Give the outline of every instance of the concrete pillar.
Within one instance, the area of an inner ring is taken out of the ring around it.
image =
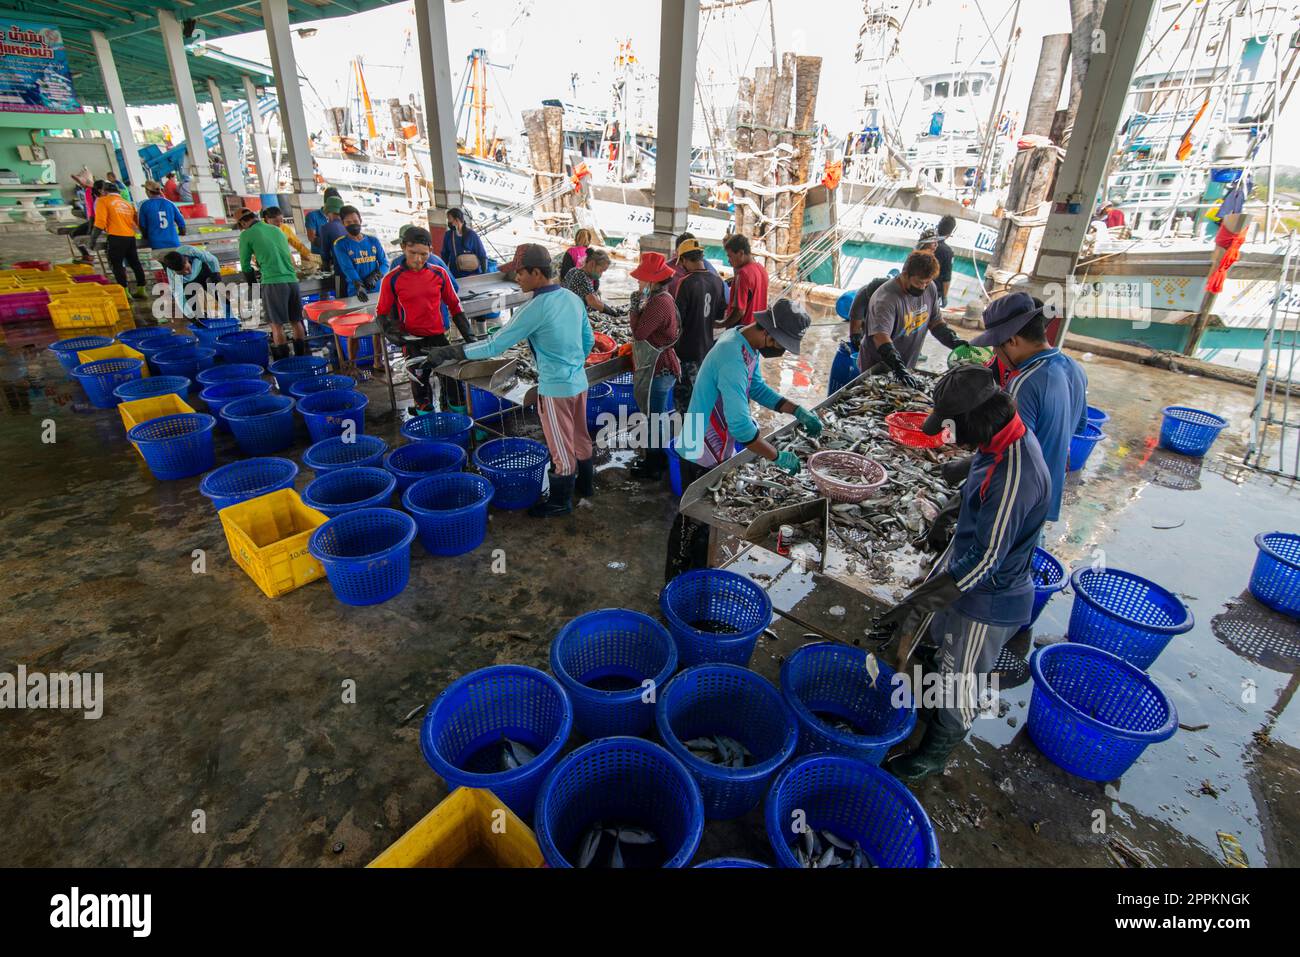
[[[215,113],[218,130],[220,150],[225,163],[227,179],[231,190],[234,194],[242,196],[248,194],[244,174],[242,154],[237,137],[231,133],[223,103],[221,91],[215,80],[209,77],[207,81],[209,93]]]
[[[260,187],[262,193],[278,193],[278,172],[276,168],[269,138],[258,112],[258,98],[256,89],[250,77],[245,74],[242,79],[247,105],[250,112],[250,134],[252,139],[254,160]]]
[[[1092,52],[1072,135],[1054,187],[1052,210],[1047,221],[1033,282],[1066,285],[1073,271],[1109,161],[1154,0],[1128,0],[1122,3],[1107,3],[1100,24],[1100,38],[1104,38],[1105,50]]]
[[[290,210],[285,212],[292,220],[294,229],[304,240],[306,212],[321,205],[316,185],[303,100],[293,48],[287,0],[261,0],[262,15],[274,72],[280,113],[281,135],[286,148],[286,156],[291,174]]]
[[[699,0],[661,0],[661,14],[658,111],[654,198],[654,233],[642,239],[642,250],[650,249],[671,254],[672,238],[686,229],[689,198],[689,177],[700,6]]]
[[[103,84],[116,124],[133,199],[137,202],[143,201],[146,197],[143,185],[146,179],[127,109],[110,44],[103,31],[93,30],[91,34],[93,46],[100,68]],[[77,130],[78,135],[84,135],[83,131]]]
[[[1054,122],[1070,56],[1071,34],[1046,34],[1042,39],[1038,63],[1024,122],[1023,133],[1049,136]]]
[[[429,226],[445,228],[445,210],[463,205],[459,163],[456,148],[456,124],[452,98],[454,90],[449,63],[447,26],[444,0],[414,0],[417,35],[419,46],[427,136],[430,147],[430,169],[425,172],[434,184],[434,207],[428,212]]]
[[[196,202],[205,203],[211,216],[224,216],[225,210],[220,187],[212,177],[208,161],[206,144],[184,43],[181,24],[169,10],[160,10],[158,16],[164,49],[169,66],[187,145],[187,157],[191,178],[191,191]]]

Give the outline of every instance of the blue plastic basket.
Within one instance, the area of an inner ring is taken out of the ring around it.
[[[72,369],[71,374],[83,388],[92,406],[102,409],[110,409],[115,407],[119,401],[114,394],[114,390],[124,383],[142,377],[143,364],[142,360],[130,358],[110,358],[77,365]]]
[[[421,544],[430,554],[440,556],[456,556],[473,550],[481,545],[486,535],[488,520],[488,510],[494,491],[492,484],[481,476],[460,472],[450,472],[417,480],[403,493],[402,504],[415,519]]]
[[[554,869],[575,867],[585,835],[596,822],[643,827],[657,835],[653,860],[666,868],[686,868],[698,848],[704,825],[703,803],[698,784],[678,760],[660,746],[636,737],[609,737],[590,742],[561,759],[544,781],[537,801],[534,828],[545,862]]]
[[[225,382],[244,380],[260,380],[261,376],[265,370],[260,366],[252,363],[217,364],[198,372],[197,380],[199,384],[205,387]]]
[[[1064,565],[1044,549],[1036,547],[1031,557],[1031,572],[1034,584],[1034,600],[1029,627],[1033,626],[1044,608],[1052,596],[1064,588],[1068,580],[1068,572]]]
[[[765,827],[779,867],[794,868],[800,865],[792,846],[802,839],[802,826],[816,831],[829,830],[847,843],[857,842],[875,866],[887,868],[906,867],[940,867],[939,850],[934,828],[921,804],[902,783],[881,768],[842,755],[820,754],[798,758],[778,774],[765,803]]]
[[[549,771],[554,767],[573,727],[571,704],[557,680],[536,669],[518,665],[497,665],[469,673],[448,686],[432,703],[421,726],[420,747],[427,764],[453,788],[460,786],[489,789],[524,820],[531,820],[538,792]],[[519,767],[501,771],[499,749],[503,737],[522,744],[536,754],[536,758]]]
[[[157,374],[167,376],[183,376],[192,380],[197,380],[198,372],[211,366],[215,360],[215,351],[199,346],[183,346],[157,353],[152,356],[152,366],[157,369]]]
[[[533,440],[521,438],[501,438],[484,443],[474,452],[474,461],[478,471],[493,484],[495,491],[492,506],[505,510],[527,509],[540,498],[549,455],[546,445]]]
[[[891,748],[909,737],[918,719],[909,688],[902,691],[901,706],[894,703],[896,688],[895,672],[887,664],[878,663],[879,672],[874,682],[868,668],[869,653],[863,649],[835,643],[815,643],[801,647],[783,663],[780,673],[781,695],[799,723],[799,753],[835,753],[878,766]],[[827,719],[837,719],[855,727],[856,733],[834,727]]]
[[[1071,437],[1067,458],[1067,471],[1075,471],[1082,469],[1098,443],[1105,438],[1104,432],[1096,425],[1089,422],[1084,428],[1083,432],[1077,433]]]
[[[1300,618],[1300,535],[1282,532],[1271,532],[1258,534],[1253,541],[1259,550],[1249,583],[1251,594],[1260,602],[1276,611],[1294,618]]]
[[[66,374],[70,372],[81,364],[78,352],[101,348],[111,345],[113,340],[107,337],[99,336],[83,336],[66,339],[53,343],[48,347],[49,351],[55,355]]]
[[[293,488],[298,471],[297,464],[288,459],[272,457],[260,457],[235,462],[218,468],[204,476],[199,485],[199,492],[209,498],[217,511],[238,503],[283,489]]]
[[[265,368],[269,358],[269,334],[260,330],[246,330],[219,335],[216,340],[215,346],[218,354],[224,362],[256,364]]]
[[[1171,738],[1178,727],[1175,705],[1142,670],[1101,649],[1067,642],[1040,648],[1032,655],[1030,665],[1034,684],[1027,721],[1028,734],[1041,751],[1062,769],[1089,780],[1110,781],[1121,777],[1148,746]]]
[[[468,451],[473,424],[469,416],[451,412],[418,415],[401,425],[401,433],[409,442],[434,441],[447,442],[458,445]]]
[[[634,373],[628,372],[607,380],[606,383],[611,387],[610,406],[605,410],[618,414],[619,409],[625,409],[627,416],[639,410],[634,394]]]
[[[384,459],[384,467],[394,475],[397,481],[397,491],[401,494],[417,480],[433,475],[463,470],[466,462],[466,451],[459,446],[443,442],[416,442],[401,446],[388,452]]]
[[[690,773],[700,787],[706,819],[731,819],[744,815],[757,806],[767,792],[773,776],[794,754],[799,738],[797,722],[775,687],[756,672],[735,665],[693,665],[672,679],[660,693],[655,710],[655,722],[660,740]],[[729,768],[697,758],[684,742],[721,734],[737,741],[750,751],[754,762],[745,768]]]
[[[269,371],[276,381],[277,389],[282,393],[288,393],[292,385],[300,380],[319,376],[327,373],[329,366],[328,358],[311,355],[285,357],[270,364]]]
[[[759,635],[770,625],[773,607],[767,593],[752,581],[733,572],[717,569],[702,569],[684,573],[671,580],[660,593],[660,607],[678,649],[679,663],[682,667],[709,662],[747,666]]]
[[[768,869],[769,865],[743,858],[731,857],[722,857],[713,859],[694,865],[694,869],[746,869],[753,868]]]
[[[624,735],[644,735],[653,723],[656,699],[676,669],[677,653],[670,636],[661,624],[641,613],[623,609],[602,609],[582,615],[566,623],[550,645],[550,669],[567,691],[573,705],[576,730],[587,739]],[[653,692],[647,699],[645,681],[650,681]]]
[[[269,395],[272,383],[259,379],[235,379],[209,385],[200,392],[199,397],[207,406],[209,412],[217,418],[219,429],[226,432],[231,431],[229,424],[221,414],[221,410],[228,404],[234,401],[252,396]]]
[[[613,397],[613,390],[608,382],[601,382],[589,387],[587,395],[586,410],[587,427],[590,434],[596,435],[600,428],[599,417],[607,412],[617,415],[617,409]]]
[[[238,319],[199,319],[188,325],[189,332],[196,336],[201,344],[207,347],[215,349],[217,339],[222,335],[239,331],[240,323]]]
[[[358,467],[382,467],[383,457],[388,448],[387,443],[375,436],[360,434],[354,436],[352,442],[346,442],[341,435],[317,442],[309,447],[303,455],[302,462],[319,475],[339,468]]]
[[[139,351],[137,343],[159,336],[169,336],[173,334],[170,328],[157,326],[128,329],[116,334],[115,339],[122,344],[135,348]]]
[[[304,503],[331,517],[364,508],[385,507],[389,505],[395,488],[394,477],[383,469],[371,467],[351,467],[334,470],[323,474],[307,485],[302,497]]]
[[[349,376],[334,374],[323,374],[325,375],[310,376],[295,381],[289,388],[289,394],[298,400],[314,393],[332,390],[355,391],[357,383],[355,379]]]
[[[1067,634],[1069,641],[1101,648],[1144,670],[1149,668],[1173,637],[1190,631],[1194,624],[1194,616],[1184,603],[1170,591],[1133,573],[1107,568],[1082,567],[1074,572],[1071,583],[1075,596],[1070,615]]]
[[[221,406],[220,414],[229,426],[244,455],[257,456],[271,455],[293,445],[295,440],[295,425],[293,415],[294,401],[286,396],[260,394],[230,401]]]
[[[348,606],[366,606],[381,603],[394,597],[405,588],[409,580],[411,545],[416,533],[415,523],[408,514],[390,508],[364,508],[350,511],[332,518],[313,532],[308,544],[310,554],[322,564],[337,599]]]
[[[1086,416],[1087,422],[1101,428],[1110,420],[1110,416],[1102,410],[1092,406],[1086,406]]]
[[[1187,407],[1170,406],[1162,410],[1163,415],[1159,443],[1160,447],[1182,454],[1197,457],[1203,456],[1208,452],[1222,430],[1229,426],[1228,420],[1215,414]]]
[[[131,346],[144,355],[149,368],[152,374],[161,374],[156,365],[156,358],[158,354],[172,350],[189,346],[198,347],[198,339],[190,335],[168,334],[150,337],[136,342]]]
[[[213,438],[215,421],[212,416],[200,413],[182,413],[150,419],[135,426],[128,432],[128,439],[136,445],[157,480],[171,480],[189,477],[212,469],[215,461]]]
[[[183,376],[152,376],[147,378],[135,379],[123,383],[115,388],[113,393],[119,402],[130,401],[169,394],[175,394],[184,400],[191,386],[191,380]]]
[[[353,435],[365,433],[365,412],[369,399],[358,391],[326,390],[310,394],[298,400],[298,410],[305,421],[312,443],[343,434],[348,422],[353,423]]]
[[[512,409],[517,408],[516,404],[500,397],[491,392],[474,386],[469,386],[469,413],[474,419],[492,422],[496,420]]]

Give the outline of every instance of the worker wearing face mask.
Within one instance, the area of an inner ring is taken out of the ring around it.
[[[388,257],[380,240],[372,235],[363,235],[361,215],[355,207],[347,206],[340,210],[340,215],[346,234],[334,242],[332,254],[337,274],[345,281],[344,296],[356,296],[360,302],[367,302],[370,292],[377,290],[384,275],[388,270]]]
[[[951,350],[968,344],[943,321],[939,303],[940,296],[935,281],[941,269],[933,253],[918,250],[909,255],[899,276],[880,286],[871,297],[867,311],[865,332],[859,352],[859,370],[876,373],[888,370],[902,383],[918,389],[921,383],[912,372],[921,353],[927,332]]]

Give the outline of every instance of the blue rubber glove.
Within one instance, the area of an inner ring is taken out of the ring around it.
[[[815,438],[819,436],[823,430],[823,424],[817,415],[809,410],[801,406],[797,406],[794,414],[799,424],[808,435]]]
[[[801,470],[801,464],[797,456],[792,452],[788,450],[781,450],[774,463],[778,468],[793,476],[798,474]]]

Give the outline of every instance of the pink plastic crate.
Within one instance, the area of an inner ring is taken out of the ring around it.
[[[0,294],[0,323],[9,323],[28,322],[50,319],[49,306],[50,296],[45,290],[20,293]]]
[[[112,282],[108,277],[98,274],[84,274],[72,276],[73,281],[79,283],[93,283],[106,285]]]

